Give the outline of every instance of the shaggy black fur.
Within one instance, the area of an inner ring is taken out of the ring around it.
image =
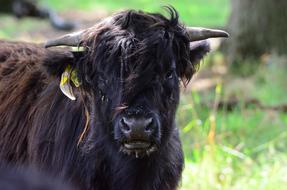
[[[7,166],[8,165],[3,163],[2,167],[0,162],[0,190],[72,190],[72,188],[57,179],[53,179],[37,172],[35,170],[31,169],[23,168],[25,167],[18,168]]]
[[[31,165],[57,176],[65,177],[82,190],[175,190],[180,180],[183,167],[183,156],[177,128],[175,124],[175,114],[179,99],[179,92],[180,80],[186,85],[196,70],[198,61],[209,51],[208,43],[203,43],[195,49],[190,50],[190,44],[184,27],[178,23],[178,16],[175,10],[168,8],[172,18],[168,19],[159,14],[150,14],[134,11],[126,11],[115,15],[87,32],[81,44],[85,48],[85,52],[72,52],[62,49],[44,49],[32,44],[0,42],[0,158],[11,163]],[[125,151],[122,146],[124,139],[118,126],[120,118],[135,111],[144,114],[152,114],[158,122],[159,130],[153,138],[155,149],[149,153],[142,152],[138,159],[133,153]],[[59,78],[68,63],[76,70],[82,85],[78,88],[74,87],[74,92],[78,98],[73,102],[63,95],[59,89]],[[87,122],[89,124],[83,140],[78,144],[81,135]]]

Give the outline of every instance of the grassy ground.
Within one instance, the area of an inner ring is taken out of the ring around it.
[[[226,71],[224,57],[218,52],[207,57],[198,74],[187,88],[183,92],[177,115],[177,121],[180,127],[186,163],[181,190],[285,190],[287,186],[287,114],[282,112],[269,109],[273,106],[287,104],[287,89],[286,72],[287,58],[268,57],[260,61],[259,66],[252,75],[245,77]],[[161,6],[170,4],[177,8],[183,21],[188,24],[204,26],[224,26],[229,12],[229,0],[187,0],[177,1],[173,0],[163,1],[141,0],[135,1],[127,0],[107,1],[87,0],[83,1],[73,0],[68,1],[49,0],[42,0],[42,4],[47,4],[59,10],[76,19],[81,18],[72,9],[79,9],[87,14],[81,17],[88,17],[95,14],[102,13],[108,14],[116,10],[127,8],[143,9],[147,11],[162,11]],[[60,34],[51,29],[44,21],[26,19],[19,21],[7,16],[0,18],[0,38],[34,41],[42,41],[49,35],[54,36]],[[231,98],[239,100],[239,104],[230,111],[217,105],[220,101]],[[267,107],[261,108],[257,105],[244,106],[244,100],[255,99]],[[248,67],[241,67],[240,73],[251,69]],[[67,1],[69,5],[63,3]],[[195,88],[197,86],[202,88]]]
[[[261,63],[257,71],[251,76],[245,78],[228,74],[220,79],[215,87],[200,92],[193,90],[187,90],[183,94],[177,117],[179,124],[182,128],[181,132],[186,159],[186,167],[183,178],[182,190],[188,190],[192,189],[199,190],[255,190],[285,190],[287,186],[287,140],[287,114],[279,111],[274,111],[269,107],[283,104],[287,104],[287,99],[286,95],[287,89],[286,73],[287,69],[286,65],[287,59],[279,59],[271,57],[268,64]],[[219,100],[225,100],[236,96],[240,102],[251,98],[256,99],[266,106],[266,109],[253,105],[246,107],[240,105],[236,106],[232,112],[225,109],[219,109],[215,106]],[[211,67],[203,68],[201,72],[212,69]]]

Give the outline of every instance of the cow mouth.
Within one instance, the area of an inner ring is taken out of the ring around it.
[[[131,142],[126,142],[122,143],[121,150],[124,153],[128,155],[132,155],[136,157],[136,158],[140,158],[146,156],[148,156],[157,149],[154,143],[145,141],[129,141]]]
[[[136,141],[134,142],[130,142],[124,143],[124,147],[131,150],[142,149],[146,149],[150,147],[151,145],[151,143],[147,142]]]

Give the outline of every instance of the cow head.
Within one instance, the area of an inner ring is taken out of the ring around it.
[[[150,14],[134,11],[125,11],[108,18],[91,28],[83,31],[67,35],[47,42],[46,47],[63,45],[70,46],[83,47],[83,52],[74,52],[75,60],[72,66],[77,73],[81,85],[81,89],[85,92],[90,116],[104,127],[100,129],[110,136],[117,148],[124,153],[138,157],[148,155],[157,150],[166,143],[175,129],[174,120],[176,110],[179,100],[179,91],[181,82],[186,85],[196,70],[198,61],[209,51],[209,44],[205,39],[212,37],[228,37],[227,33],[217,30],[185,27],[178,23],[178,14],[174,9],[168,8],[170,15],[170,20],[159,14]],[[73,84],[66,93],[75,99]]]

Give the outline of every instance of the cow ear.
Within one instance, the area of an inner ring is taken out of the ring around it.
[[[62,93],[70,99],[72,100],[76,100],[76,98],[73,92],[73,87],[79,87],[80,83],[77,75],[77,71],[74,67],[76,60],[80,57],[82,53],[80,52],[72,52],[68,51],[66,52],[60,51],[62,52],[57,52],[53,51],[55,52],[48,52],[48,54],[45,58],[43,64],[46,69],[47,73],[51,75],[60,78],[59,86]]]
[[[208,40],[201,40],[203,41],[190,42],[190,59],[191,63],[193,63],[195,64],[199,62],[210,50],[210,42],[209,44]]]
[[[68,51],[58,50],[47,50],[47,52],[44,59],[43,65],[48,74],[53,76],[60,77],[61,77],[62,74],[67,66],[68,65],[73,65],[75,61],[74,55],[73,52],[66,50]]]
[[[181,76],[184,85],[187,85],[193,75],[197,70],[200,62],[203,58],[210,50],[210,45],[208,41],[209,40],[204,40],[200,41],[190,42],[189,47],[189,64],[186,64],[186,65],[183,70],[184,70]]]

